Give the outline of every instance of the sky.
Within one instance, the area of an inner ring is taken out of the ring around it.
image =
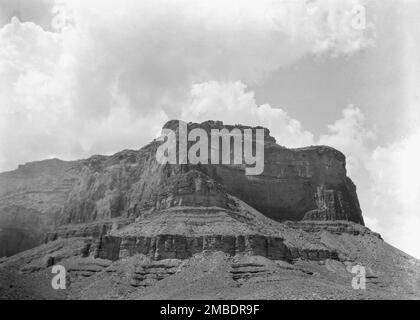
[[[138,149],[158,135],[163,124],[170,119],[190,121],[221,120],[227,123],[267,126],[280,145],[292,147],[320,144],[333,146],[346,154],[348,174],[356,184],[366,224],[391,244],[420,259],[420,214],[420,175],[418,167],[420,160],[420,116],[419,101],[420,69],[420,2],[405,0],[263,0],[259,1],[133,0],[0,0],[0,171],[12,170],[26,162],[56,157],[67,160],[83,158],[96,154],[111,154],[124,149]]]

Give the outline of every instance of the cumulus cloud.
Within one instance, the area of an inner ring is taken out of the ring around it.
[[[223,121],[227,124],[242,124],[258,126],[258,125],[270,128],[272,136],[276,138],[278,143],[292,147],[313,144],[314,140],[313,134],[303,129],[299,121],[290,117],[282,108],[274,108],[267,104],[258,106],[255,100],[254,92],[246,90],[246,86],[241,82],[235,82],[221,83],[212,81],[193,85],[190,95],[190,100],[182,110],[181,119],[199,122],[215,119]]]
[[[342,118],[328,126],[328,132],[320,136],[318,143],[332,146],[346,153],[348,174],[356,183],[366,225],[381,234],[385,239],[395,246],[416,257],[420,257],[420,250],[418,246],[420,239],[418,228],[420,224],[420,171],[416,169],[420,161],[420,130],[409,132],[403,137],[388,145],[372,147],[372,143],[375,139],[374,130],[368,127],[363,112],[358,108],[351,105],[343,110]]]
[[[54,0],[12,0],[14,1],[6,0],[0,0],[0,28],[9,23],[12,17],[17,17],[21,21],[26,21],[34,22],[39,25],[46,29],[51,29],[51,21],[53,14],[52,10],[54,6]]]
[[[290,5],[290,1],[229,1],[176,1],[150,0],[138,1],[85,0],[57,1],[55,7],[51,8],[51,1],[42,1],[41,8],[48,8],[48,14],[33,20],[44,20],[51,12],[55,15],[51,22],[55,33],[30,22],[21,23],[17,18],[0,29],[0,111],[1,115],[0,170],[12,169],[19,163],[54,156],[70,159],[97,153],[111,153],[127,147],[138,147],[153,137],[156,128],[169,118],[178,118],[189,102],[196,103],[206,94],[216,96],[209,83],[220,83],[221,95],[231,95],[242,90],[236,81],[248,84],[255,83],[279,68],[288,66],[307,54],[320,53],[348,54],[359,50],[368,43],[369,34],[331,23],[331,17],[348,18],[355,1],[345,1],[342,11],[334,9],[334,5],[326,0],[313,2],[295,1],[299,13],[294,23],[285,20],[282,9]],[[289,118],[285,112],[266,105],[254,108],[255,102],[250,98],[248,104],[263,124],[274,125],[271,118],[283,124],[290,138],[295,132],[298,137],[291,144],[311,140],[310,134],[302,131],[298,122]],[[25,8],[33,6],[32,2],[20,2],[21,12],[36,12]],[[8,2],[8,15],[14,11],[13,5]],[[308,34],[308,30],[315,30],[317,34]],[[327,40],[328,46],[319,46]],[[213,113],[214,119],[222,116]]]
[[[420,130],[417,131],[387,146],[382,146],[375,148],[367,165],[372,178],[372,182],[368,191],[373,195],[371,205],[373,210],[375,210],[379,221],[378,226],[392,241],[394,245],[417,257],[420,257],[420,249],[418,245],[420,242],[420,235],[418,231],[418,226],[420,226],[420,171],[416,168],[420,162],[420,153],[419,149],[420,141]]]
[[[272,18],[280,30],[286,30],[292,37],[296,41],[306,41],[310,43],[311,51],[316,54],[321,54],[327,52],[335,56],[342,54],[351,54],[357,52],[366,47],[374,45],[374,38],[375,32],[373,23],[368,21],[366,13],[366,5],[367,1],[351,0],[342,1],[326,0],[302,1],[289,1],[284,1],[273,2],[274,7],[271,13]]]
[[[309,53],[333,52],[337,54],[347,54],[358,51],[369,44],[370,39],[366,32],[352,28],[350,19],[355,1],[345,1],[340,9],[330,1],[319,1],[309,4],[305,1],[293,2],[295,16],[291,23],[286,21],[279,8],[291,7],[291,2],[264,0],[259,2],[242,0],[201,2],[191,0],[175,1],[154,0],[117,2],[110,0],[64,2],[64,9],[71,16],[78,34],[77,41],[67,49],[76,53],[78,62],[77,75],[80,80],[96,78],[97,84],[79,82],[78,104],[83,105],[89,100],[95,113],[108,110],[107,99],[103,99],[95,106],[91,94],[97,86],[105,90],[113,85],[129,99],[134,109],[149,110],[160,106],[171,116],[180,110],[180,101],[193,84],[211,80],[222,81],[241,81],[248,84],[256,83],[271,72],[288,65]]]
[[[22,23],[15,17],[11,23],[0,29],[0,133],[2,137],[0,141],[0,159],[2,168],[16,165],[18,161],[29,160],[27,156],[35,156],[35,158],[41,154],[47,154],[52,150],[61,154],[65,148],[77,148],[70,136],[62,136],[66,143],[61,142],[53,136],[60,130],[60,126],[65,126],[71,109],[69,104],[68,79],[64,69],[59,68],[59,62],[62,50],[60,36],[45,31],[40,27],[32,23]]]
[[[366,159],[369,153],[369,142],[374,140],[375,136],[372,130],[368,129],[365,122],[365,117],[361,110],[353,105],[350,105],[342,111],[342,118],[336,121],[335,123],[328,125],[328,132],[319,137],[318,144],[331,146],[343,151],[347,156],[347,168],[349,175],[356,176],[359,174],[364,174],[363,170],[365,165]]]
[[[80,111],[80,108],[89,108],[89,103],[79,107],[74,106],[74,95],[76,94],[74,68],[75,60],[64,48],[63,35],[45,31],[40,27],[32,23],[22,23],[15,17],[11,23],[0,30],[0,134],[0,166],[3,170],[12,168],[23,162],[50,157],[58,157],[68,159],[78,158],[91,155],[93,153],[108,153],[126,147],[137,148],[153,137],[161,123],[167,120],[166,114],[159,112],[138,117],[132,117],[133,111],[123,97],[111,88],[107,96],[113,105],[112,109],[106,116],[98,118],[84,116]]]

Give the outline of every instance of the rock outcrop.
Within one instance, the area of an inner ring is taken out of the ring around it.
[[[268,217],[279,222],[290,221],[330,221],[341,220],[350,221],[363,225],[363,220],[354,185],[346,175],[344,155],[335,149],[324,146],[315,146],[297,149],[288,149],[277,144],[268,129],[264,129],[264,172],[259,176],[245,176],[245,165],[213,165],[169,164],[163,165],[156,161],[156,150],[163,142],[156,140],[137,151],[127,150],[108,156],[96,156],[83,160],[67,162],[54,159],[26,164],[14,171],[0,174],[0,255],[9,255],[37,245],[43,240],[51,241],[61,237],[85,237],[104,238],[145,223],[154,217],[167,216],[167,211],[176,211],[186,215],[193,210],[196,220],[211,216],[205,223],[215,226],[219,221],[226,222],[209,213],[216,207],[226,218],[238,213],[237,204],[232,197],[241,201]],[[227,234],[222,230],[207,230],[192,240],[182,233],[170,233],[169,245],[185,247],[186,253],[205,249],[206,237],[215,236],[226,236],[226,246],[241,247],[241,240],[237,240],[238,230],[247,229],[247,222],[241,217],[235,222],[226,224]],[[190,123],[187,129],[202,128],[208,132],[212,129],[238,129],[242,131],[250,127],[238,125],[227,126],[218,121],[208,121],[200,124]],[[153,242],[159,236],[167,235],[166,230],[159,230],[162,225],[157,219],[153,224],[159,231],[149,237],[141,233],[135,233]],[[247,237],[259,234],[254,226],[242,234]],[[163,127],[177,130],[177,121],[170,121]],[[141,246],[125,250],[153,250]],[[128,240],[124,238],[120,241],[126,245]],[[186,224],[180,217],[180,225]],[[195,240],[203,243],[193,244]],[[8,241],[13,238],[19,241]]]
[[[163,141],[156,140],[137,151],[127,150],[108,156],[94,156],[88,159],[67,162],[54,159],[26,164],[14,171],[0,174],[0,254],[7,257],[0,258],[0,299],[239,299],[418,299],[420,295],[420,262],[387,244],[381,237],[364,226],[354,184],[346,175],[344,155],[335,149],[323,146],[289,149],[278,145],[268,129],[264,129],[264,169],[261,175],[245,175],[246,164],[162,164],[156,160],[156,152]],[[65,266],[67,290],[54,290],[51,286],[51,268],[57,264]],[[366,273],[366,290],[354,290],[351,285],[354,274],[350,272],[354,266],[364,266]],[[186,129],[203,128],[207,133],[214,129],[250,129],[245,126],[226,126],[216,120],[199,124],[189,123]],[[177,132],[179,141],[178,121],[170,121],[164,126]]]
[[[23,164],[15,171],[0,173],[0,256],[8,256],[33,247],[41,243],[45,238],[46,233],[58,226],[58,218],[78,175],[77,162],[68,162],[55,159]]]

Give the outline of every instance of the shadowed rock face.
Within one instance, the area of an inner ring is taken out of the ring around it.
[[[275,145],[270,145],[265,148],[265,165],[263,174],[256,176],[246,176],[242,170],[228,166],[209,166],[204,169],[206,173],[224,186],[230,194],[236,196],[274,220],[280,221],[289,220],[295,221],[300,220],[346,220],[364,224],[354,184],[346,175],[344,157],[337,151],[328,147],[313,147],[301,149],[285,149]]]
[[[88,159],[71,162],[49,160],[27,164],[14,171],[0,174],[0,239],[20,238],[20,241],[0,241],[0,255],[9,255],[37,245],[47,232],[55,229],[47,238],[52,240],[58,237],[83,236],[100,237],[122,228],[128,227],[134,222],[174,208],[218,208],[232,211],[232,195],[268,217],[278,221],[325,220],[347,220],[364,225],[354,185],[346,175],[344,155],[335,149],[324,146],[316,146],[298,149],[287,149],[277,144],[265,128],[265,155],[264,172],[258,176],[245,176],[245,165],[162,165],[156,161],[155,153],[161,142],[155,141],[137,151],[126,150],[111,156],[94,156]],[[200,124],[188,123],[188,130],[199,127],[206,130],[226,128],[230,130],[236,128],[243,130],[245,126],[224,126],[221,122],[210,121]],[[177,130],[177,121],[170,121],[164,127]],[[213,224],[211,219],[205,223]]]
[[[234,195],[272,219],[279,221],[290,220],[347,220],[364,225],[363,219],[356,192],[356,188],[350,178],[346,176],[345,157],[342,153],[330,147],[324,146],[317,146],[295,149],[288,149],[277,144],[268,129],[264,128],[264,171],[261,175],[253,176],[246,176],[244,170],[246,165],[200,165],[198,169],[222,185],[230,195]],[[237,125],[228,127],[219,121],[208,121],[200,124],[194,123],[188,123],[188,131],[197,128],[202,128],[210,135],[212,129],[237,129],[241,130],[262,128]],[[178,132],[178,121],[170,121],[164,127]],[[211,150],[209,145],[209,155]]]
[[[0,256],[8,256],[35,246],[43,241],[47,232],[57,225],[57,220],[71,189],[76,181],[78,172],[76,162],[68,162],[55,159],[23,164],[15,171],[0,173]]]

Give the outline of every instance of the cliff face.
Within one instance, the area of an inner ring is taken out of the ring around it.
[[[289,149],[279,146],[269,134],[269,130],[265,129],[264,160],[264,172],[257,176],[246,176],[244,165],[162,165],[156,161],[156,150],[162,142],[155,141],[137,151],[123,151],[111,156],[94,156],[88,159],[71,162],[52,160],[30,163],[11,172],[0,174],[0,255],[9,255],[39,244],[48,231],[57,230],[49,234],[48,239],[78,235],[98,237],[128,228],[137,222],[169,210],[180,210],[186,213],[186,208],[218,208],[224,212],[235,211],[234,197],[276,221],[327,220],[346,220],[364,224],[354,185],[346,175],[344,155],[331,147],[319,146],[297,149]],[[226,128],[231,130],[233,126],[225,126],[220,122],[209,121],[201,124],[188,124],[188,130],[199,127],[206,130]],[[176,130],[176,122],[172,121],[164,126]],[[252,228],[247,234],[257,234],[258,230]],[[208,224],[214,224],[215,220],[207,220]],[[234,126],[242,130],[249,127]],[[14,238],[20,241],[8,241]]]
[[[277,221],[292,220],[348,220],[364,225],[363,219],[356,192],[356,188],[351,179],[346,176],[346,163],[345,156],[337,150],[327,146],[316,146],[294,149],[288,149],[277,144],[274,138],[270,136],[270,131],[265,128],[237,125],[233,126],[225,125],[219,121],[208,121],[200,124],[194,123],[188,123],[188,131],[198,128],[202,128],[210,135],[212,129],[238,129],[242,132],[246,129],[264,129],[264,170],[262,174],[253,176],[245,175],[245,165],[200,165],[199,169],[225,187],[228,193],[236,196],[269,217]],[[163,127],[172,129],[178,133],[178,121],[170,121]],[[211,150],[209,145],[209,155]]]
[[[229,193],[238,197],[269,217],[277,221],[292,220],[346,220],[364,224],[356,193],[356,189],[353,183],[346,175],[344,157],[337,151],[331,148],[322,146],[299,149],[285,149],[275,145],[265,147],[265,165],[263,174],[258,176],[246,176],[243,171],[227,166],[206,167],[206,173],[225,186]]]
[[[47,232],[56,226],[58,217],[78,174],[76,163],[53,159],[20,165],[16,171],[0,173],[0,256],[8,256],[33,247],[43,241]]]
[[[0,299],[151,299],[317,299],[390,299],[401,298],[418,299],[420,292],[419,262],[384,242],[379,235],[365,228],[354,185],[346,175],[344,154],[325,145],[290,150],[276,144],[268,129],[264,129],[264,170],[261,175],[245,175],[246,164],[224,165],[161,164],[156,159],[156,152],[163,142],[156,140],[137,151],[126,150],[110,156],[94,156],[88,159],[71,162],[49,160],[27,164],[14,171],[0,174],[0,255],[9,255],[33,247],[13,256],[0,258]],[[54,290],[51,286],[51,267],[58,263],[66,268],[67,290]],[[201,124],[188,123],[187,129],[202,128],[208,133],[213,129],[249,129],[244,126],[225,126],[220,122],[209,121]],[[353,290],[353,266],[366,267],[366,290]],[[177,132],[178,144],[180,135],[178,122],[170,121],[164,126]]]

